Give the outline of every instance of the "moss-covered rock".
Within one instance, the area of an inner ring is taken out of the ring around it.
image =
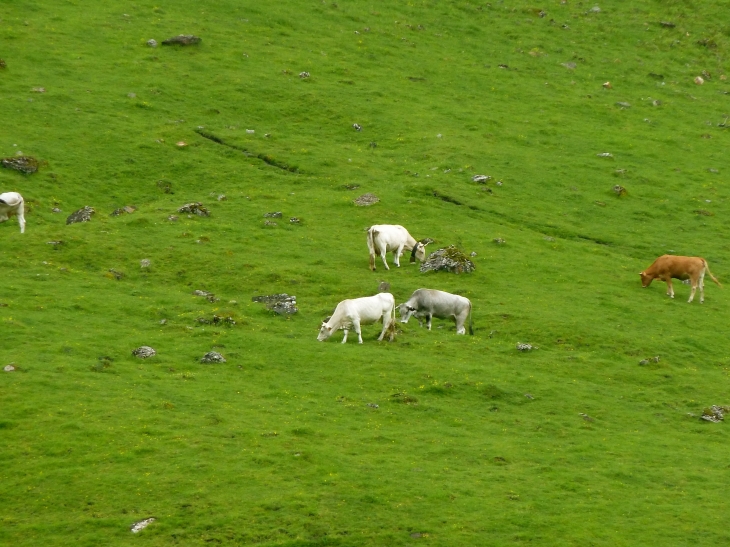
[[[420,272],[435,271],[448,271],[452,273],[468,273],[475,270],[475,265],[467,256],[453,245],[446,248],[442,248],[430,254],[420,267]]]

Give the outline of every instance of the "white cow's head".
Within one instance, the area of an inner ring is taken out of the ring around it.
[[[425,247],[428,243],[417,242],[413,248],[411,253],[410,262],[411,263],[415,262],[417,258],[420,262],[424,262],[426,257],[425,252]]]
[[[328,339],[333,333],[335,329],[333,327],[329,326],[327,322],[323,322],[317,339],[319,341],[324,341]]]

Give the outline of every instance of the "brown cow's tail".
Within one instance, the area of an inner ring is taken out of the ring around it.
[[[373,238],[373,227],[369,227],[367,233],[367,243],[369,251],[369,266],[371,271],[375,271],[375,250]]]
[[[710,271],[709,266],[706,260],[704,259],[703,258],[703,262],[705,266],[705,269],[707,273],[710,277],[718,286],[722,287],[722,286],[718,280],[714,277]]]

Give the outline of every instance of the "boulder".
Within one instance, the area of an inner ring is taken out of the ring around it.
[[[31,174],[37,171],[39,164],[38,160],[30,156],[20,155],[18,156],[3,158],[0,162],[3,167],[15,170],[25,174]]]
[[[67,217],[66,224],[69,225],[74,223],[87,222],[91,221],[91,215],[95,214],[95,210],[91,206],[86,206],[81,209],[77,210]]]
[[[468,273],[475,270],[475,265],[467,256],[453,245],[446,248],[439,249],[429,255],[427,259],[420,265],[420,272],[435,271],[447,271],[453,273]]]
[[[210,351],[203,356],[200,360],[201,363],[225,363],[226,359],[219,353],[214,351]]]
[[[182,34],[163,41],[162,44],[165,45],[193,45],[197,44],[201,42],[201,38],[193,35],[182,35]]]
[[[296,296],[290,296],[285,293],[280,294],[252,297],[252,301],[266,304],[267,309],[271,310],[280,315],[290,315],[298,312],[298,309],[296,305]]]
[[[146,346],[142,346],[132,351],[133,355],[141,359],[145,359],[150,357],[156,355],[156,351],[152,347]]]
[[[210,216],[210,211],[199,202],[193,202],[184,205],[179,208],[177,212],[184,213],[190,213],[195,214],[199,216]]]

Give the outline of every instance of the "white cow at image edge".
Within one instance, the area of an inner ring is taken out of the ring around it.
[[[317,339],[319,342],[327,339],[337,330],[341,328],[345,331],[342,343],[346,343],[349,328],[357,332],[359,344],[363,343],[360,324],[371,324],[383,319],[383,328],[378,340],[382,340],[388,327],[395,322],[395,300],[393,295],[389,293],[381,293],[373,296],[342,300],[337,306],[333,314],[328,321],[323,322]]]
[[[4,222],[8,220],[10,216],[17,215],[21,233],[24,233],[25,229],[24,206],[24,201],[22,196],[16,192],[8,192],[0,194],[0,222]]]
[[[412,315],[419,319],[425,316],[429,332],[431,328],[431,318],[436,317],[442,319],[453,317],[456,323],[456,334],[466,334],[465,324],[468,317],[469,321],[469,334],[474,335],[471,320],[471,312],[472,306],[470,300],[461,296],[438,290],[420,288],[414,291],[409,300],[399,306],[401,317],[401,323],[407,323]]]
[[[400,266],[399,260],[404,250],[411,251],[411,255],[410,262],[413,263],[417,259],[423,262],[425,259],[425,244],[415,240],[403,226],[399,225],[372,225],[367,232],[367,241],[370,257],[370,269],[375,272],[375,256],[381,256],[386,270],[389,270],[386,259],[386,254],[392,251],[394,255],[394,262],[398,268]]]

